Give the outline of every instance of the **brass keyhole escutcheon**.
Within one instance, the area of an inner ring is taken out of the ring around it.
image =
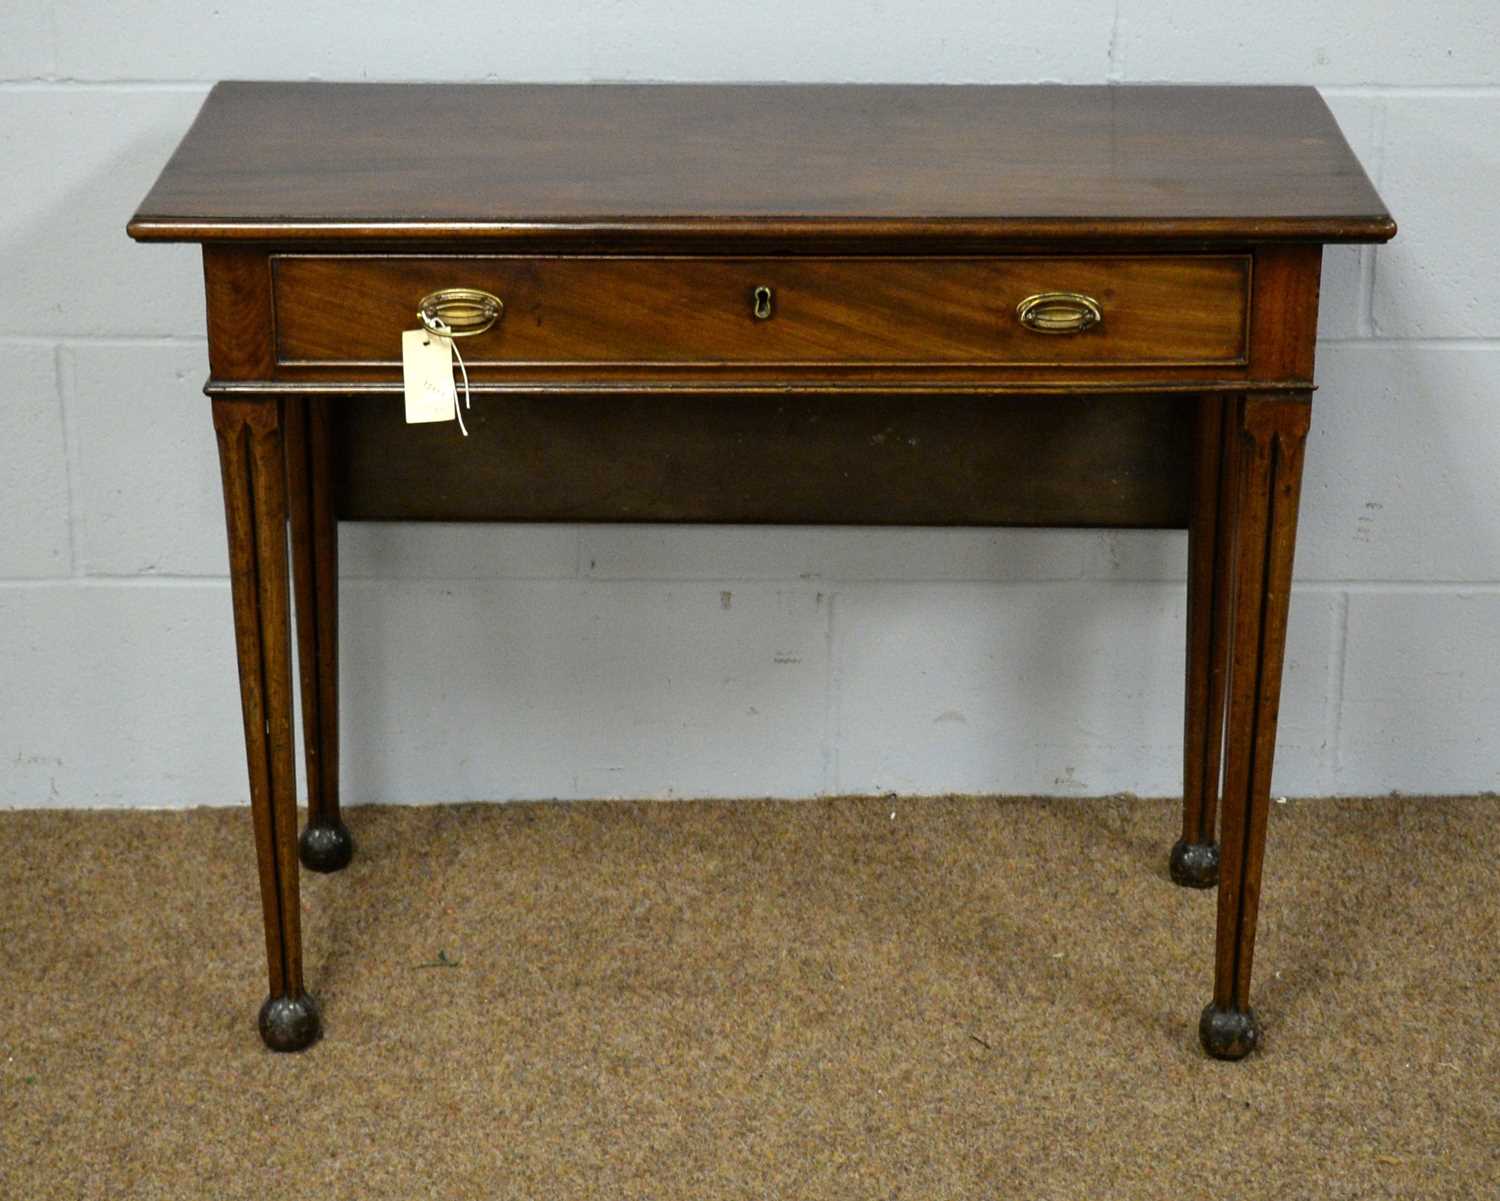
[[[753,314],[756,319],[761,320],[769,319],[772,315],[773,292],[769,286],[761,285],[754,288],[752,296]]]

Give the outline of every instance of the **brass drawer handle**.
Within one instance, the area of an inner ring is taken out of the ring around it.
[[[503,314],[504,306],[500,298],[481,290],[465,288],[450,288],[434,292],[422,298],[418,308],[418,316],[424,327],[436,333],[455,338],[478,335],[490,329]]]
[[[1082,332],[1102,322],[1103,316],[1098,300],[1084,294],[1068,292],[1047,292],[1029,296],[1020,302],[1016,311],[1022,325],[1036,332],[1051,334],[1069,334]]]

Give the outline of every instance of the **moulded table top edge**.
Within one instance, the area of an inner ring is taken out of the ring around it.
[[[126,230],[136,241],[191,243],[214,241],[300,243],[409,241],[513,244],[558,242],[585,239],[603,244],[614,240],[665,237],[700,239],[719,237],[762,241],[925,242],[991,242],[997,245],[1067,242],[1132,243],[1222,241],[1236,242],[1383,243],[1394,238],[1398,226],[1388,214],[1369,214],[1324,218],[1269,218],[1257,220],[1187,217],[1140,220],[1031,217],[986,219],[930,217],[887,219],[767,217],[592,217],[553,222],[530,220],[463,221],[299,220],[284,217],[255,221],[228,221],[189,216],[135,215]]]
[[[1385,241],[1395,225],[1315,88],[1175,85],[620,85],[226,83],[217,85],[128,228],[138,240],[523,242],[713,236],[795,240],[1102,240]]]

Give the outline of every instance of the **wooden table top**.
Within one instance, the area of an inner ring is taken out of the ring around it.
[[[1394,224],[1317,91],[1305,87],[752,85],[502,85],[225,82],[218,85],[129,226],[133,237],[155,240],[409,238],[494,241],[569,235],[604,240],[616,235],[769,233],[779,237],[956,236],[1024,241],[1069,238],[1383,241],[1395,234]]]

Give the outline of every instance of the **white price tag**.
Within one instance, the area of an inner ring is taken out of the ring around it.
[[[458,415],[451,340],[424,329],[402,331],[402,352],[406,422],[421,423],[454,420]]]

